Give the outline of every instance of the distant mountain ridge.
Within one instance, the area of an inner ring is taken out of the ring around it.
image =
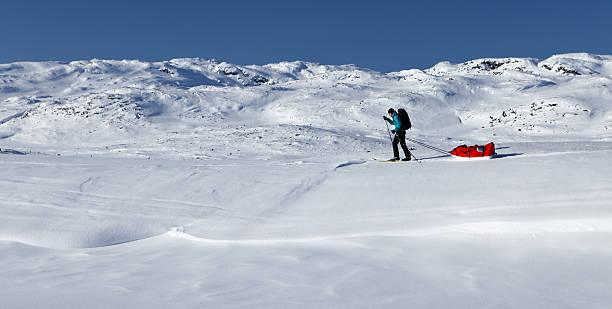
[[[117,153],[135,155],[147,155],[173,152],[180,156],[217,157],[237,154],[236,149],[247,148],[259,154],[293,153],[297,154],[347,150],[333,145],[349,144],[352,151],[367,151],[384,143],[386,131],[381,130],[380,116],[388,107],[401,106],[408,109],[416,124],[411,133],[427,138],[450,136],[458,140],[496,140],[579,139],[608,140],[612,129],[612,56],[576,53],[556,55],[540,61],[532,58],[483,58],[456,64],[441,62],[426,70],[414,69],[388,73],[382,73],[352,65],[325,65],[300,61],[246,66],[196,58],[173,59],[161,62],[147,62],[135,60],[93,60],[66,62],[20,62],[0,65],[0,145],[81,154]]]

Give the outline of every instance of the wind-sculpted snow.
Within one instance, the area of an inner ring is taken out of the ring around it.
[[[39,247],[58,249],[87,248],[93,248],[114,245],[148,238],[166,231],[158,226],[149,226],[148,222],[141,224],[131,221],[123,223],[116,222],[99,226],[59,226],[63,223],[57,224],[52,223],[45,227],[39,226],[43,231],[35,231],[27,230],[23,231],[15,230],[0,232],[0,241],[8,241],[17,242]],[[74,233],[76,229],[79,233]],[[6,230],[6,227],[0,230]]]

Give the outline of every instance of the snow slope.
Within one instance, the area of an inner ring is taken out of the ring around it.
[[[179,59],[158,63],[96,60],[65,63],[17,63],[0,65],[1,136],[4,148],[34,149],[44,152],[79,154],[103,154],[123,152],[131,155],[194,158],[222,158],[239,155],[248,147],[250,155],[289,154],[343,152],[348,149],[336,147],[336,143],[351,147],[351,151],[365,152],[381,147],[380,141],[385,135],[379,115],[390,106],[403,106],[409,109],[415,124],[414,134],[427,138],[452,137],[459,141],[512,140],[610,140],[610,97],[611,57],[582,54],[556,55],[539,63],[533,59],[481,59],[456,65],[441,63],[428,70],[411,70],[384,74],[349,66],[329,66],[300,62],[245,67],[197,59]]]
[[[612,168],[608,162],[612,154],[612,55],[566,54],[544,59],[480,59],[458,64],[443,62],[427,70],[409,70],[385,74],[349,65],[331,66],[302,62],[289,62],[259,66],[239,66],[213,60],[179,59],[156,63],[104,60],[0,64],[0,266],[0,308],[209,308],[246,307],[275,308],[607,308],[611,307],[612,249]],[[390,157],[389,137],[381,117],[389,107],[406,107],[413,122],[410,136],[441,148],[495,141],[500,155],[489,161],[459,161],[416,145],[414,153],[423,163],[381,163],[371,159]]]

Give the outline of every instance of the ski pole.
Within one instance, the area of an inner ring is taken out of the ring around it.
[[[420,163],[420,160],[411,152],[410,151],[411,156],[418,162]]]
[[[393,139],[392,139],[388,124],[386,120],[384,120],[386,125],[390,140],[391,143],[393,143]]]

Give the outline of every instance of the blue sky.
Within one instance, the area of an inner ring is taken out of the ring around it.
[[[114,1],[51,1],[7,0],[0,3],[0,63],[20,61],[75,60],[96,58],[107,59],[135,59],[155,61],[181,57],[213,58],[238,64],[263,64],[272,62],[302,60],[330,64],[350,63],[384,72],[413,68],[427,68],[440,61],[460,62],[481,57],[526,57],[545,58],[553,54],[573,52],[612,54],[612,1],[525,1],[521,0],[507,1],[386,1],[382,0],[362,1],[239,1],[156,1]]]

